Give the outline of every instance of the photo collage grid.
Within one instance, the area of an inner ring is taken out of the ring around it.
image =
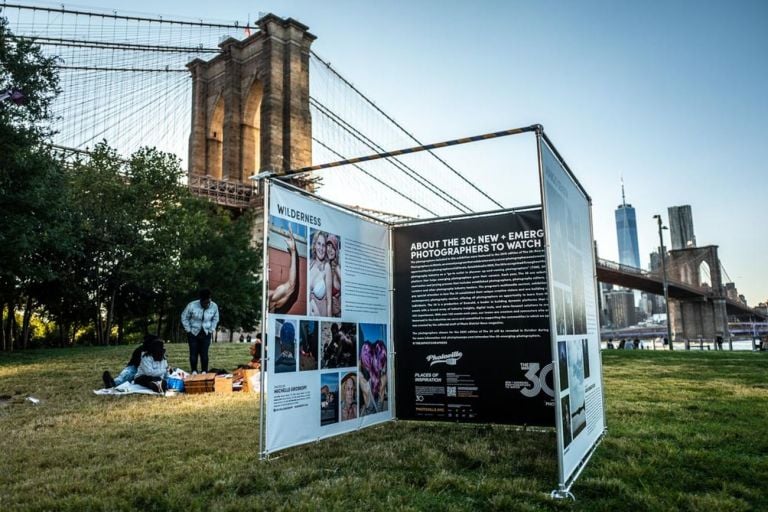
[[[389,410],[387,326],[383,324],[343,322],[342,315],[342,240],[340,236],[271,215],[268,239],[269,281],[268,286],[268,312],[281,316],[275,317],[274,333],[275,347],[274,373],[317,372],[320,401],[320,426],[326,426]]]

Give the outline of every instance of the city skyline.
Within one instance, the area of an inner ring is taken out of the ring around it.
[[[604,259],[619,260],[614,211],[618,179],[623,176],[635,209],[639,251],[645,255],[659,245],[655,214],[661,214],[668,226],[667,207],[685,204],[695,210],[698,245],[719,245],[720,260],[751,306],[768,299],[767,237],[760,236],[768,179],[757,151],[768,128],[768,74],[762,50],[768,46],[768,3],[744,1],[736,7],[725,1],[627,4],[594,1],[573,3],[437,2],[371,4],[347,1],[321,4],[304,0],[218,3],[169,0],[160,5],[146,0],[112,1],[90,7],[209,20],[252,22],[265,12],[298,19],[318,37],[312,48],[395,119],[426,143],[541,123],[592,198],[594,233]],[[510,191],[529,183],[513,172],[507,146],[485,143],[494,173],[480,170],[479,160],[465,159],[453,152],[446,155],[469,178],[508,207],[521,206]],[[665,247],[672,244],[665,232]]]

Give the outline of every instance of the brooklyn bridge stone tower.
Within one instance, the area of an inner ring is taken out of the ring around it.
[[[311,119],[309,107],[309,61],[310,47],[315,38],[304,25],[292,19],[283,19],[270,14],[257,21],[259,31],[243,40],[228,38],[220,43],[221,53],[207,62],[198,58],[187,64],[192,76],[192,124],[189,142],[188,177],[190,187],[196,194],[207,197],[224,206],[237,209],[262,206],[261,192],[253,187],[251,176],[262,171],[271,171],[281,174],[291,169],[311,165]]]

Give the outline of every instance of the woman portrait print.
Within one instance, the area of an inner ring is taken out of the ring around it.
[[[341,420],[343,421],[357,418],[357,402],[356,398],[357,386],[357,379],[355,373],[348,373],[342,378],[341,385],[341,398],[340,402],[341,414]]]
[[[331,267],[327,258],[327,245],[328,235],[326,232],[318,230],[312,230],[311,245],[311,259],[309,267],[309,278],[310,316],[317,316],[328,317],[332,316],[330,296],[332,292],[332,274]]]
[[[328,234],[326,244],[326,254],[328,262],[330,266],[332,278],[331,299],[331,312],[333,317],[341,317],[341,277],[340,254],[340,242],[339,237],[333,234]]]

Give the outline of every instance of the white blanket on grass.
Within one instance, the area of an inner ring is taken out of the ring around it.
[[[113,388],[107,388],[95,390],[93,392],[98,395],[108,395],[119,396],[133,394],[161,395],[161,394],[143,386],[129,382],[125,382]]]

